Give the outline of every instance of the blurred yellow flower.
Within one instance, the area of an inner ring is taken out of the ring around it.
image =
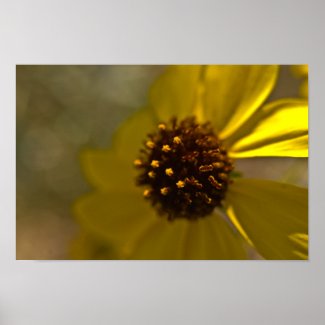
[[[308,259],[308,190],[292,185],[267,180],[235,178],[232,169],[236,159],[252,157],[308,157],[308,105],[304,99],[283,99],[264,104],[277,80],[278,66],[171,66],[158,79],[151,88],[148,105],[125,122],[116,133],[112,147],[106,150],[87,150],[82,153],[81,161],[85,175],[95,190],[77,201],[74,207],[74,212],[78,221],[89,234],[101,242],[113,243],[119,258],[126,259],[248,259],[247,248],[254,247],[264,259]]]
[[[308,65],[292,65],[291,68],[292,72],[296,78],[303,79],[303,80],[301,83],[299,90],[299,93],[302,97],[307,98],[308,98]]]

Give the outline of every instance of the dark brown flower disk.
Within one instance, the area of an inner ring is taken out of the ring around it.
[[[191,117],[179,122],[174,118],[167,124],[162,123],[158,125],[157,132],[148,135],[148,139],[145,143],[145,148],[140,150],[140,157],[134,163],[141,173],[137,178],[137,185],[145,186],[144,197],[151,201],[161,214],[167,215],[168,219],[185,218],[193,220],[206,216],[212,212],[215,207],[220,207],[230,181],[229,174],[233,168],[232,160],[228,158],[227,153],[221,142],[214,133],[210,123],[200,124],[196,122],[195,118]]]

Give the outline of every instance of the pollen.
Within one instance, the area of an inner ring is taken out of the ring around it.
[[[224,163],[222,162],[216,162],[212,163],[212,164],[214,168],[219,169],[223,167],[224,167]]]
[[[144,189],[143,195],[144,197],[149,198],[151,194],[151,190],[147,189],[145,191]]]
[[[152,141],[150,140],[146,142],[146,146],[150,149],[153,149],[155,147],[155,143]]]
[[[149,170],[148,175],[150,178],[155,178],[156,174],[154,171],[150,171]]]
[[[221,180],[225,180],[224,181],[228,179],[228,175],[224,173],[219,173],[218,176]]]
[[[179,136],[175,136],[173,139],[173,143],[175,144],[179,144],[183,142],[182,141],[180,137]]]
[[[200,124],[196,122],[195,118],[190,117],[180,121],[175,118],[171,119],[169,123],[160,123],[154,132],[150,133],[144,141],[144,148],[139,148],[139,156],[134,163],[139,173],[136,179],[136,185],[145,187],[144,195],[161,216],[166,216],[169,221],[179,218],[185,218],[191,220],[205,217],[211,214],[215,208],[221,208],[228,189],[228,185],[233,182],[230,176],[233,169],[233,162],[228,156],[227,151],[209,123]]]
[[[169,145],[163,145],[162,147],[162,151],[166,153],[170,151],[171,151],[171,149]]]
[[[151,166],[154,168],[159,168],[160,165],[158,160],[152,160],[151,162]]]
[[[172,168],[168,168],[165,170],[165,174],[168,176],[172,176],[174,173]]]
[[[180,180],[176,183],[176,186],[179,188],[184,188],[185,186],[185,182]]]
[[[142,166],[142,161],[140,159],[136,159],[135,161],[134,159],[134,164],[137,168],[138,167]]]
[[[160,189],[160,193],[165,196],[169,193],[169,189],[166,187],[164,187]]]

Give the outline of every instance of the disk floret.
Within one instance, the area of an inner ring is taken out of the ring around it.
[[[134,163],[140,173],[136,180],[137,185],[145,186],[144,197],[152,202],[160,214],[167,215],[168,219],[185,218],[193,220],[209,215],[215,207],[220,207],[225,196],[230,180],[229,174],[233,168],[233,161],[229,159],[225,148],[213,131],[210,123],[200,124],[196,122],[195,118],[191,117],[178,122],[175,117],[168,123],[160,123],[155,133],[149,134],[144,144],[144,148],[140,150],[139,158]]]

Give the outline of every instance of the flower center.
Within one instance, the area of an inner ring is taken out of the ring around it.
[[[215,207],[220,207],[230,181],[229,174],[233,168],[233,161],[228,158],[226,150],[213,131],[210,123],[200,124],[196,122],[195,118],[191,117],[178,122],[175,117],[167,124],[163,123],[158,125],[157,133],[149,134],[144,148],[140,150],[140,158],[134,161],[135,166],[139,169],[140,173],[137,179],[137,185],[145,186],[144,197],[152,202],[161,214],[167,215],[169,220],[180,218],[195,219],[206,216],[212,212]]]

